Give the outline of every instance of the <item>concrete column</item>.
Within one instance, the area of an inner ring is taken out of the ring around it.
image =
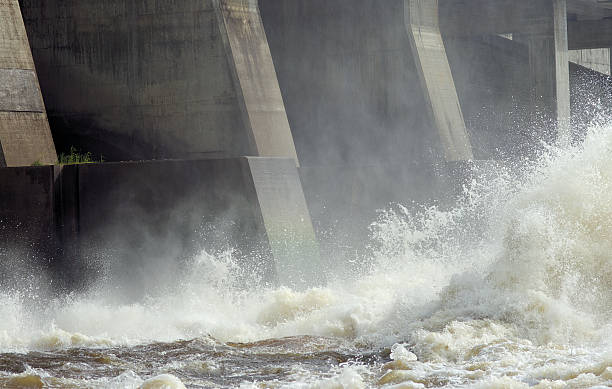
[[[424,93],[430,109],[430,113],[437,129],[447,162],[473,159],[473,154],[447,56],[440,30],[439,19],[438,0],[405,0],[404,4],[406,29],[408,33]]]
[[[533,99],[532,106],[537,107],[556,120],[558,126],[557,135],[562,139],[569,136],[570,111],[568,35],[567,30],[567,0],[539,0],[537,10],[543,21],[539,26],[526,33],[520,31],[514,35],[514,39],[527,45],[529,51],[530,81],[533,86],[532,93]]]
[[[214,0],[220,27],[234,81],[242,111],[244,123],[247,129],[252,154],[256,156],[269,157],[292,157],[298,162],[297,155],[267,39],[256,0]]]
[[[0,0],[0,166],[28,166],[34,163],[49,164],[54,164],[57,159],[56,153],[47,118],[27,36],[18,2],[17,0]]]

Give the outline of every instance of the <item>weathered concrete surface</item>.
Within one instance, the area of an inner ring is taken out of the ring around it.
[[[0,111],[0,140],[2,144],[3,155],[6,166],[29,166],[36,162],[43,164],[55,164],[57,160],[47,118],[44,112],[26,112]]]
[[[438,0],[405,0],[405,22],[425,95],[441,141],[447,161],[473,160],[473,154],[456,90],[440,29]]]
[[[11,0],[1,0],[0,3],[0,39],[0,69],[34,69],[34,66],[27,38],[21,17],[21,13],[17,1]]]
[[[193,0],[165,2],[136,2],[129,0],[79,0],[57,1],[22,0],[21,4],[53,130],[62,143],[57,147],[65,150],[73,144],[96,154],[103,154],[106,160],[131,160],[161,158],[193,158],[249,155],[295,157],[295,151],[258,12],[252,2],[228,0]]]
[[[0,150],[0,166],[27,166],[37,162],[44,164],[52,164],[56,162],[57,158],[53,141],[47,120],[44,106],[19,5],[17,0],[0,0]]]
[[[30,70],[16,69],[3,69],[0,73],[0,111],[27,112],[44,112],[44,106],[40,96],[38,81],[34,72]]]
[[[298,161],[293,139],[289,125],[266,35],[256,1],[234,0],[215,0],[214,5],[219,9],[218,13],[221,35],[224,40],[230,66],[238,92],[245,124],[248,129],[248,135],[253,155],[272,157],[291,157]]]

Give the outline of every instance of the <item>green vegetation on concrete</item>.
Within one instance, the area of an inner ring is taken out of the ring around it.
[[[100,163],[105,162],[101,156],[99,160],[94,160],[91,152],[82,153],[73,146],[71,146],[69,154],[63,153],[60,154],[58,163],[61,165],[79,164]]]

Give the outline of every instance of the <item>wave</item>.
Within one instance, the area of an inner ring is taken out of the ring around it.
[[[599,344],[611,338],[612,290],[612,126],[596,126],[581,144],[562,148],[549,147],[536,161],[524,161],[518,166],[490,166],[477,169],[475,178],[468,184],[459,205],[449,210],[432,207],[413,212],[398,204],[383,213],[372,226],[371,266],[358,277],[331,276],[328,285],[303,291],[276,288],[249,287],[249,276],[242,273],[231,251],[214,255],[202,252],[176,281],[152,287],[146,299],[130,302],[110,278],[88,291],[59,298],[45,297],[43,289],[17,288],[0,292],[0,351],[50,350],[69,347],[99,347],[211,337],[220,341],[249,342],[286,336],[307,335],[342,338],[361,346],[386,347],[403,341],[423,360],[456,360],[467,357],[474,347],[510,339],[515,344]]]

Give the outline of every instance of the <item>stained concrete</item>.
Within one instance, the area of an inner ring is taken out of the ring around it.
[[[28,112],[0,111],[0,138],[5,164],[10,167],[21,166],[29,166],[33,164],[53,164],[57,161],[47,117],[44,112]]]
[[[7,166],[28,166],[34,163],[47,164],[52,164],[56,162],[57,158],[53,141],[50,130],[24,25],[17,0],[0,0],[0,150],[0,167]]]
[[[295,150],[257,7],[253,2],[230,0],[194,0],[163,2],[136,2],[129,0],[86,0],[52,1],[22,0],[21,4],[51,123],[60,149],[67,150],[73,143],[110,161],[167,158],[211,158],[247,155],[296,158]]]
[[[40,93],[38,83],[35,72],[31,70],[15,69],[6,69],[0,72],[0,111],[25,112],[44,112],[44,106],[40,97]]]

